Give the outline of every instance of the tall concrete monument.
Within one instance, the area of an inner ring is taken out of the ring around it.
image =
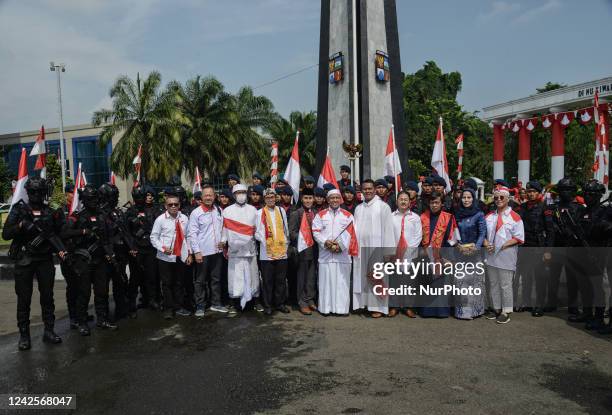
[[[396,0],[321,0],[321,15],[318,93],[317,166],[322,167],[328,148],[336,173],[342,164],[349,164],[349,158],[343,147],[343,142],[362,145],[362,155],[353,166],[352,179],[379,178],[383,176],[385,152],[391,127],[395,125],[395,138],[405,178],[410,176],[405,156],[402,80],[396,6]]]

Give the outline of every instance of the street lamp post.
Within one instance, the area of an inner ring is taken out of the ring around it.
[[[66,183],[66,171],[65,154],[64,145],[63,122],[63,111],[62,107],[61,86],[61,72],[65,72],[65,64],[61,63],[56,65],[54,62],[50,62],[50,71],[56,72],[57,78],[58,107],[59,116],[60,120],[59,130],[60,136],[60,161],[62,180],[62,188],[65,189]]]

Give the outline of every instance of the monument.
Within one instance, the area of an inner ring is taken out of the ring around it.
[[[365,178],[377,179],[383,176],[385,150],[392,125],[394,125],[395,141],[402,164],[404,179],[411,176],[406,161],[404,145],[404,133],[402,78],[396,7],[396,0],[321,0],[321,14],[318,95],[317,162],[319,168],[323,165],[328,149],[336,172],[341,164],[349,164],[349,156],[342,147],[361,145],[361,157],[354,160],[352,178],[359,181]]]

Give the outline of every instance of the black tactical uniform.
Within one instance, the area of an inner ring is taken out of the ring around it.
[[[43,323],[45,327],[43,341],[54,344],[61,343],[61,338],[55,334],[54,329],[55,318],[54,313],[55,309],[53,292],[55,269],[52,258],[52,252],[65,254],[66,250],[58,235],[63,223],[63,215],[61,210],[51,210],[44,202],[48,189],[45,179],[33,177],[27,180],[25,187],[28,196],[29,202],[19,200],[11,209],[3,229],[2,236],[5,240],[13,240],[9,252],[9,257],[15,261],[15,291],[17,295],[17,320],[20,333],[19,350],[28,350],[31,346],[29,326],[30,310],[33,287],[33,278],[37,277]]]
[[[581,236],[586,240],[585,248],[580,248],[582,272],[578,277],[583,305],[583,314],[574,318],[576,322],[586,322],[586,328],[590,330],[598,330],[604,328],[605,295],[604,297],[603,278],[607,257],[606,247],[612,231],[612,224],[608,215],[608,210],[600,204],[600,200],[605,192],[606,188],[595,179],[585,184],[583,189],[586,206],[581,206],[578,212],[576,223]]]
[[[62,231],[62,238],[69,240],[74,248],[72,263],[79,280],[79,290],[77,300],[77,316],[80,334],[84,336],[91,335],[87,322],[87,312],[93,283],[94,301],[97,320],[97,326],[104,329],[116,329],[115,325],[109,322],[108,283],[107,265],[114,259],[113,246],[110,237],[108,217],[99,209],[99,194],[93,185],[88,184],[84,188],[79,190],[79,197],[85,207],[70,216]]]
[[[567,280],[568,311],[572,320],[578,313],[577,301],[578,291],[578,276],[580,272],[580,264],[581,260],[577,248],[583,246],[583,241],[577,236],[576,218],[581,205],[575,202],[577,187],[569,178],[563,178],[556,185],[559,196],[558,203],[546,206],[545,215],[552,217],[553,231],[552,245],[554,249],[550,268],[550,277],[548,282],[546,311],[553,311],[558,306],[558,290],[560,275],[564,267]]]
[[[545,207],[541,201],[527,201],[521,205],[519,212],[524,224],[525,236],[524,244],[519,248],[517,270],[514,281],[515,296],[518,300],[518,286],[522,285],[522,308],[531,308],[532,315],[538,317],[542,316],[545,305],[547,281],[549,277],[549,262],[545,257],[546,252],[550,253],[550,248],[553,242],[553,224],[551,215],[545,215]],[[527,189],[532,189],[539,193],[542,189],[540,183],[535,181],[527,183]],[[536,293],[535,301],[531,298],[534,281]]]
[[[145,204],[147,187],[135,187],[132,192],[132,196],[134,203],[126,212],[127,225],[138,252],[136,257],[130,257],[130,275],[127,294],[130,313],[134,313],[137,307],[136,302],[139,289],[141,294],[142,307],[150,307],[156,310],[160,308],[159,287],[159,277],[157,268],[156,251],[151,244],[150,235],[155,219],[162,213],[159,206],[153,204],[149,205]]]
[[[119,198],[119,190],[115,185],[108,183],[104,183],[98,190],[101,200],[101,208],[105,213],[109,222],[109,236],[112,242],[115,259],[107,265],[107,271],[112,282],[113,292],[113,296],[115,303],[115,321],[124,317],[128,314],[127,295],[128,285],[126,269],[131,253],[136,253],[136,247],[127,227],[127,219],[123,211],[117,207]],[[135,310],[130,312],[130,317],[135,317]]]

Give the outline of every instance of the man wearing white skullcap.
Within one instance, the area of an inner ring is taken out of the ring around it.
[[[523,223],[520,216],[509,207],[509,189],[504,186],[498,186],[494,192],[494,202],[497,209],[486,216],[487,232],[487,237],[483,245],[487,251],[487,277],[489,281],[489,300],[496,313],[487,313],[487,319],[494,319],[500,324],[504,324],[510,321],[509,315],[513,310],[513,288],[512,284],[517,262],[518,246],[525,240]]]
[[[227,246],[228,268],[228,290],[230,298],[239,299],[242,310],[248,302],[259,295],[259,275],[256,257],[255,233],[257,210],[247,203],[247,187],[242,184],[235,184],[232,189],[236,203],[223,210],[223,229],[221,239],[221,243]]]
[[[339,189],[330,189],[326,195],[329,208],[318,212],[313,221],[312,226],[313,236],[319,247],[319,303],[318,308],[321,314],[326,316],[330,314],[345,315],[349,314],[350,296],[351,256],[355,257],[358,253],[358,245],[353,222],[353,214],[339,207],[342,201]]]

